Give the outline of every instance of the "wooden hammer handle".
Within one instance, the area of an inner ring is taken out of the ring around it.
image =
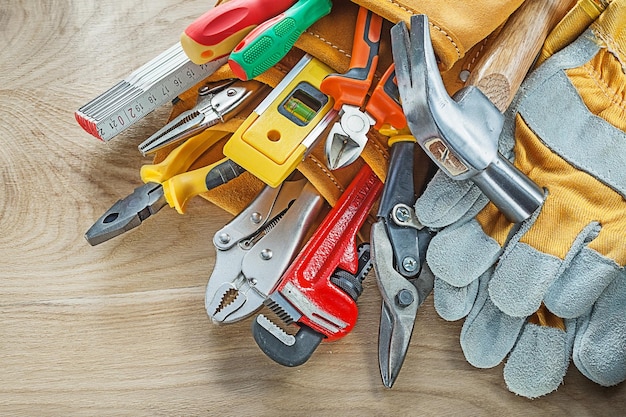
[[[502,113],[506,110],[540,50],[549,32],[565,15],[575,2],[574,0],[526,0],[509,18],[486,55],[482,57],[468,79],[465,85],[473,85],[478,87],[493,103]]]

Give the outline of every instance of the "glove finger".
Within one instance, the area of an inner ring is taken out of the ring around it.
[[[448,321],[456,321],[468,315],[476,299],[478,292],[479,284],[479,280],[472,281],[468,286],[462,287],[455,287],[440,279],[435,279],[434,284],[434,305],[435,309],[441,318]]]
[[[462,328],[460,338],[461,346],[467,361],[474,366],[480,368],[490,368],[498,365],[509,353],[513,347],[525,322],[526,318],[509,316],[501,312],[489,299],[487,288],[488,282],[488,273],[481,277],[479,289],[475,304],[466,319]]]
[[[602,294],[589,314],[579,320],[573,351],[573,360],[578,369],[589,379],[603,386],[612,386],[626,380],[626,275],[622,271],[622,276],[612,282]]]
[[[521,238],[532,239],[540,232],[533,229],[534,222],[532,217],[528,222],[524,224],[507,245],[495,271],[489,286],[489,293],[495,305],[508,315],[522,317],[527,317],[539,309],[549,287],[566,269],[588,241],[590,237],[597,236],[598,230],[598,223],[591,223],[580,232],[575,238],[563,260],[556,256],[543,252],[528,244],[520,241]]]
[[[451,285],[458,287],[465,287],[480,276],[491,266],[495,263],[501,251],[500,245],[492,238],[484,233],[479,223],[474,219],[458,227],[444,229],[435,235],[429,245],[426,257],[428,263],[435,277],[442,279]]]
[[[510,391],[529,398],[535,398],[549,393],[556,390],[562,383],[569,366],[573,343],[575,323],[566,323],[567,332],[557,328],[539,325],[528,322],[523,326],[520,336],[510,354],[503,371],[505,383]]]
[[[584,247],[561,276],[557,278],[549,288],[544,299],[545,306],[555,314],[564,318],[575,318],[586,314],[602,293],[611,282],[620,276],[622,269],[612,260],[587,247]]]
[[[458,221],[478,202],[484,206],[488,201],[477,186],[472,182],[468,180],[463,181],[453,180],[441,171],[437,171],[422,194],[417,200],[415,204],[416,213],[420,222],[428,227],[438,229],[449,225]]]

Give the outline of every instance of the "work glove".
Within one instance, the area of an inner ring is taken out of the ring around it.
[[[626,152],[626,0],[614,0],[591,26],[575,41],[548,59],[526,79],[508,110],[499,145],[501,153],[509,156],[517,167],[546,191],[543,204],[528,220],[516,225],[509,223],[472,182],[455,182],[439,172],[416,203],[417,218],[425,225],[439,231],[428,247],[427,261],[436,278],[434,293],[436,310],[443,319],[456,320],[466,317],[460,336],[461,347],[468,362],[479,368],[494,367],[506,359],[504,378],[509,390],[532,399],[556,390],[563,380],[571,360],[585,377],[603,386],[615,385],[626,379],[626,167],[623,160]]]

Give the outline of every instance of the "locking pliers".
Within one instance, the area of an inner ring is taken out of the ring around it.
[[[324,200],[306,178],[295,180],[286,180],[277,188],[266,186],[252,203],[234,219],[215,234],[213,240],[216,250],[216,264],[207,286],[205,299],[207,314],[215,323],[231,323],[244,319],[261,307],[267,297],[279,283],[282,273],[289,265],[324,205]]]

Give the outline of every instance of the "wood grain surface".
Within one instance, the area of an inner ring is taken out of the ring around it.
[[[534,402],[508,392],[502,378],[502,366],[484,370],[466,364],[458,342],[461,323],[447,323],[436,316],[430,298],[420,310],[407,359],[393,390],[382,387],[377,362],[377,339],[380,299],[373,277],[368,278],[360,303],[360,319],[352,333],[336,343],[323,343],[308,363],[293,370],[274,364],[256,347],[250,332],[250,321],[227,326],[212,325],[204,311],[204,290],[215,260],[212,236],[231,216],[202,199],[195,198],[185,216],[167,208],[132,232],[96,247],[89,246],[82,235],[111,204],[140,185],[139,167],[149,161],[137,152],[136,146],[166,121],[169,110],[166,106],[148,116],[143,122],[106,144],[86,134],[75,121],[72,112],[175,43],[181,30],[213,4],[209,1],[183,0],[3,0],[0,9],[0,416],[132,415],[145,416],[230,415],[622,415],[626,406],[626,385],[605,389],[587,380],[572,366],[560,390]]]

